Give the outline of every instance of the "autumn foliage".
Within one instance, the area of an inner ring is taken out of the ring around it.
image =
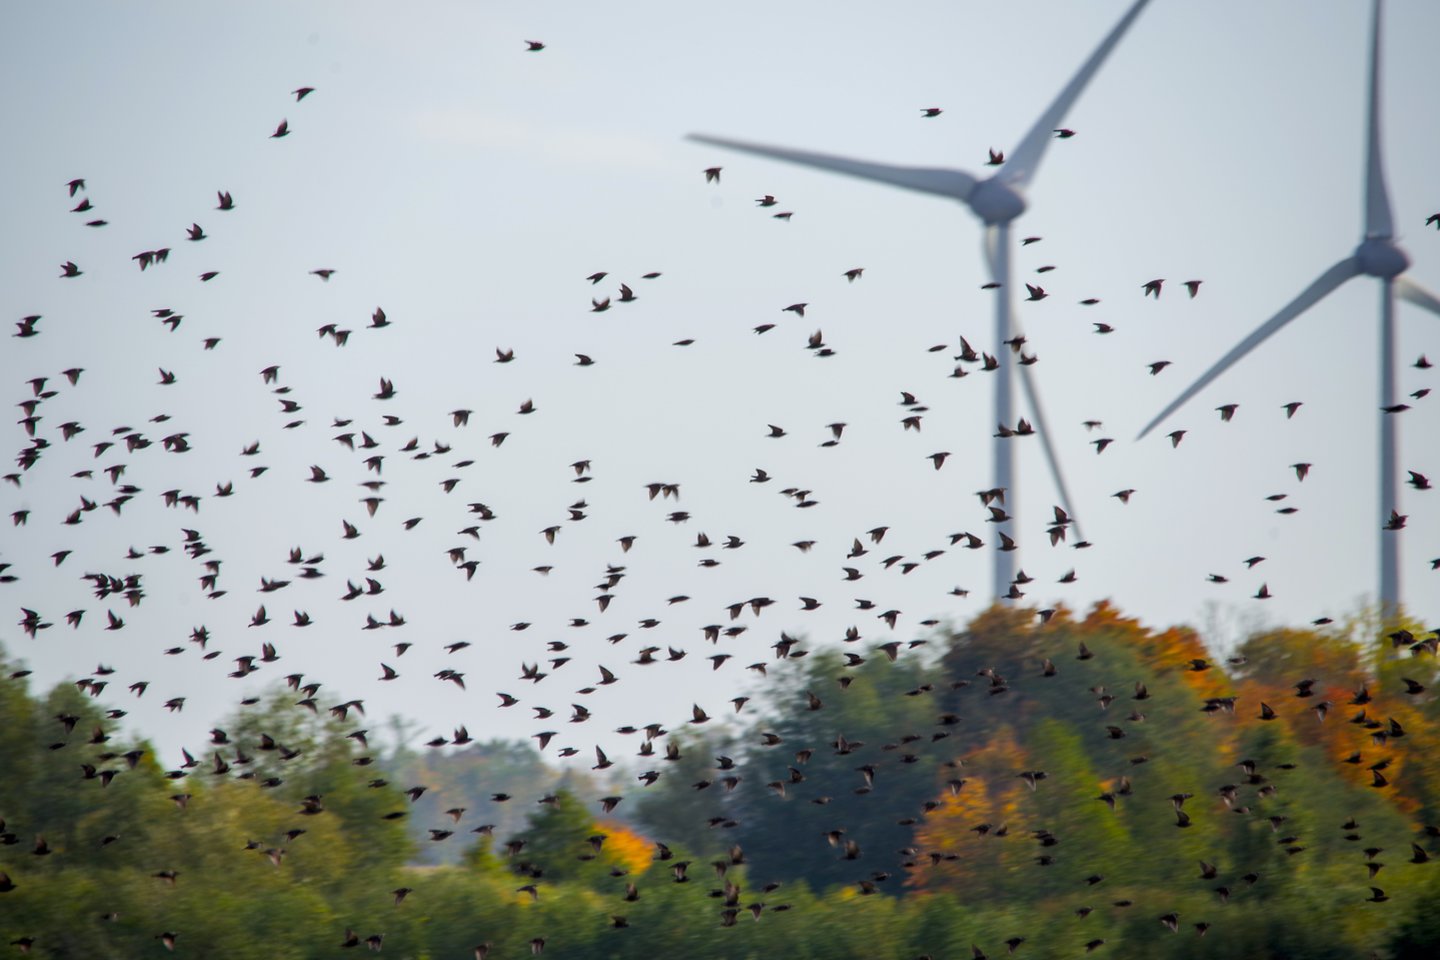
[[[233,741],[247,743],[264,730],[303,748],[293,763],[256,751],[245,774],[172,777],[145,752],[106,787],[84,781],[54,737],[55,716],[72,717],[80,731],[99,724],[98,707],[70,684],[33,697],[19,678],[0,682],[0,783],[1,936],[40,957],[155,955],[159,933],[180,931],[175,950],[218,957],[332,957],[352,931],[404,956],[467,956],[486,943],[491,957],[528,957],[543,932],[546,956],[639,959],[672,954],[913,960],[918,956],[1081,956],[1102,948],[1109,957],[1431,958],[1440,947],[1440,718],[1434,636],[1416,624],[1369,622],[1267,631],[1221,651],[1188,628],[1150,629],[1103,603],[1081,616],[995,607],[967,624],[885,648],[854,644],[772,664],[766,688],[736,721],[670,737],[653,785],[641,786],[622,761],[600,776],[549,767],[529,746],[495,742],[419,756],[399,748],[381,762],[399,773],[391,783],[355,764],[360,748],[341,724],[277,707],[228,724]],[[112,735],[110,770],[131,746]],[[424,781],[424,796],[406,796],[398,782]],[[625,800],[605,815],[596,800],[607,793]],[[510,791],[526,800],[499,804],[489,796]],[[54,855],[30,855],[37,836]]]

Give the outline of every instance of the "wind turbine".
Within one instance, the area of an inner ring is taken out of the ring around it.
[[[1364,238],[1351,254],[1328,269],[1303,292],[1221,358],[1145,427],[1136,439],[1142,438],[1215,379],[1273,334],[1352,278],[1366,275],[1381,280],[1380,319],[1380,408],[1395,406],[1394,295],[1440,316],[1440,298],[1403,275],[1411,260],[1395,242],[1392,214],[1384,177],[1380,136],[1379,99],[1381,0],[1374,0],[1370,60]],[[1386,412],[1381,417],[1379,484],[1381,516],[1386,519],[1398,506],[1396,417]],[[1398,528],[1381,528],[1379,550],[1381,562],[1380,599],[1386,617],[1398,613],[1400,600]]]
[[[1010,224],[1026,210],[1025,193],[1058,126],[1149,0],[1136,0],[1005,160],[999,171],[984,180],[957,169],[896,166],[692,133],[689,139],[961,201],[985,224],[984,249],[992,280],[999,285],[995,298],[995,350],[1014,335],[1010,267]],[[1062,504],[1080,530],[1028,364],[1022,367],[1022,382]],[[1005,490],[1007,507],[1014,522],[1018,509],[1012,441],[997,436],[994,446],[994,487]],[[1013,425],[1013,363],[1003,363],[995,373],[994,416],[998,424]],[[1013,554],[994,544],[994,590],[996,597],[1008,593],[1015,577]]]

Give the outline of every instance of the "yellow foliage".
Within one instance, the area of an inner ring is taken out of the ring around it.
[[[597,823],[597,831],[606,835],[604,851],[624,869],[633,874],[640,874],[647,870],[653,862],[654,843],[624,825],[613,821]]]
[[[1009,726],[1000,728],[985,746],[964,756],[959,769],[947,769],[939,785],[938,807],[928,813],[915,832],[915,845],[919,850],[905,883],[915,889],[953,892],[969,896],[983,896],[1005,863],[1000,833],[1018,813],[1017,793],[1024,789],[1012,773],[1026,766],[1029,758]],[[951,785],[955,780],[963,781],[957,788]]]

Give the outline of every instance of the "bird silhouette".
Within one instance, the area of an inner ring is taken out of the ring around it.
[[[801,352],[770,349],[792,340],[783,322],[750,328],[771,338],[726,333],[671,340],[687,331],[659,332],[660,309],[683,322],[687,309],[666,281],[643,308],[578,342],[547,319],[545,276],[579,284],[573,259],[531,274],[484,262],[483,269],[525,288],[535,316],[482,305],[469,331],[425,341],[425,325],[438,323],[377,273],[349,267],[340,284],[319,288],[298,279],[308,263],[285,258],[286,244],[239,237],[275,259],[274,316],[257,316],[251,328],[222,327],[222,285],[195,288],[192,273],[176,294],[163,270],[170,248],[149,249],[131,257],[145,274],[127,281],[156,292],[148,324],[114,328],[123,349],[76,324],[73,311],[53,307],[41,341],[14,344],[15,366],[27,371],[11,385],[20,411],[13,473],[4,476],[10,526],[0,581],[14,598],[25,656],[46,663],[58,654],[52,620],[40,610],[64,612],[66,650],[86,650],[104,631],[166,638],[154,647],[109,641],[103,663],[66,682],[37,720],[39,756],[61,763],[74,791],[55,786],[54,810],[22,824],[0,822],[0,845],[15,846],[0,891],[33,908],[52,864],[79,882],[90,860],[135,849],[128,822],[144,776],[187,822],[249,823],[261,840],[226,833],[188,833],[185,843],[135,853],[156,898],[197,893],[228,876],[241,883],[252,854],[266,882],[247,886],[257,903],[300,882],[332,843],[347,863],[349,837],[366,831],[363,819],[423,841],[424,857],[453,864],[470,832],[522,884],[503,889],[516,910],[506,949],[527,942],[538,957],[548,941],[562,951],[576,947],[557,920],[557,903],[593,930],[635,931],[665,916],[696,915],[711,897],[710,924],[731,927],[748,912],[764,932],[800,918],[771,895],[792,878],[825,877],[809,889],[843,891],[805,898],[806,922],[844,929],[844,916],[914,896],[964,897],[990,870],[1016,871],[1013,880],[1029,891],[1027,870],[1114,893],[1076,910],[1078,895],[1063,909],[1111,926],[1081,934],[1057,932],[1056,950],[1093,952],[1112,939],[1129,908],[1153,929],[1179,933],[1183,921],[1204,936],[1210,921],[1189,922],[1210,892],[1237,903],[1262,893],[1281,924],[1292,899],[1285,891],[1262,886],[1287,875],[1335,874],[1335,890],[1358,899],[1361,862],[1372,881],[1383,868],[1408,890],[1430,858],[1431,834],[1414,836],[1408,864],[1379,861],[1380,845],[1401,844],[1428,726],[1420,714],[1435,690],[1425,656],[1433,657],[1440,635],[1394,624],[1383,675],[1364,665],[1338,677],[1318,662],[1289,676],[1272,677],[1250,645],[1217,660],[1185,631],[1155,636],[1121,619],[1107,605],[1081,616],[1057,601],[1058,586],[1097,580],[1091,554],[1043,554],[1049,545],[1088,549],[1070,503],[1031,531],[1015,526],[1021,510],[1002,488],[982,491],[979,511],[972,500],[925,513],[924,475],[973,469],[973,451],[900,449],[928,415],[930,430],[950,431],[959,399],[936,397],[932,413],[924,378],[962,379],[970,374],[1035,364],[1038,333],[1007,332],[979,350],[961,336],[958,354],[942,341],[921,356],[910,342],[904,372],[865,371],[866,340],[838,309],[826,336],[794,331],[809,353],[838,359],[818,376],[794,365]],[[454,868],[365,866],[352,911],[433,910]],[[1183,864],[1182,854],[1219,857],[1199,864],[1203,888],[1126,875],[1134,865],[1091,817],[1114,814],[1128,831],[1154,818],[1154,863]],[[968,628],[948,628],[977,559],[959,548],[1025,552],[1023,569],[997,588],[996,606]],[[339,693],[340,681],[372,686],[371,706],[405,702],[427,720],[414,748],[373,751],[367,742],[366,700]],[[1280,744],[1321,742],[1325,750],[1253,752],[1237,772],[1216,773],[1212,783],[1194,771],[1222,767],[1174,753],[1173,743],[1191,743],[1175,724],[1223,724],[1204,728],[1219,756],[1240,757],[1261,722]],[[1324,792],[1330,764],[1373,800],[1331,840],[1305,806]],[[401,922],[321,932],[333,946],[423,953],[424,924]],[[567,791],[586,805],[573,845],[558,853],[520,832],[527,812],[538,811],[533,824],[568,803]],[[808,429],[822,425],[819,446],[775,444],[769,469],[739,465],[756,462],[742,448],[790,432],[768,423],[768,435],[753,429],[768,420],[821,415]],[[249,281],[265,289],[245,263],[228,263],[231,230],[212,236],[192,220],[179,259],[197,249],[213,253],[232,294]],[[109,929],[139,931],[180,952],[210,941],[162,910]],[[479,781],[460,775],[494,751],[491,736],[513,736],[536,763],[533,783],[485,761]],[[1428,498],[1409,493],[1381,513],[1383,536],[1410,535],[1430,520]],[[275,327],[278,316],[319,313],[319,336],[345,346],[354,335],[346,364]],[[1074,425],[1048,431],[1034,412],[997,416],[1000,440],[1073,440]],[[485,324],[512,323],[525,355],[495,347],[494,364],[474,372],[478,346],[470,335]],[[61,278],[87,278],[57,293],[80,295],[108,279],[105,248],[77,248],[90,272],[64,261]],[[1072,714],[1092,756],[1077,782],[1073,763],[1047,755]],[[1154,521],[1194,509],[1152,481],[1132,508]],[[251,176],[243,210],[224,225],[252,230],[255,216],[285,201]],[[173,746],[192,715],[214,710],[235,690],[235,722],[202,717],[197,752]],[[1243,477],[1286,467],[1236,459],[1229,467],[1241,485],[1235,511],[1279,486],[1243,486]],[[644,890],[647,904],[618,916],[611,898],[639,901],[645,861],[664,862],[665,894]],[[38,929],[12,944],[26,950],[60,942],[46,912],[15,914]],[[285,592],[293,619],[235,602],[258,582],[256,593]],[[1282,546],[1292,534],[1280,530],[1271,565],[1285,597],[1297,592]],[[1299,484],[1319,465],[1323,488],[1335,475],[1318,449],[1290,465]],[[1132,360],[1095,369],[1121,387],[1146,382]],[[1050,889],[1038,881],[1016,916],[1044,919]],[[241,379],[223,360],[225,351],[274,363]],[[523,699],[495,689],[505,660],[529,686]],[[1044,141],[1074,137],[1060,113],[1044,117],[1037,134]],[[1426,388],[1415,385],[1414,403],[1386,403],[1388,415],[1425,416]],[[396,312],[373,308],[369,324],[339,327],[350,309],[364,309],[381,295]],[[1216,591],[1237,588],[1247,578],[1221,565],[1206,581]],[[902,405],[901,431],[871,431],[872,416]],[[991,924],[984,947],[1003,942],[1010,954],[1030,942]],[[155,747],[118,723],[132,707],[132,723],[160,724]],[[591,297],[591,312],[639,299],[627,282],[612,297]],[[83,178],[67,184],[74,213],[93,209]],[[1332,860],[1329,847],[1367,842],[1366,859]],[[1116,449],[1103,468],[1126,471],[1143,452]],[[506,409],[527,417],[537,411],[536,398],[514,407],[512,396],[532,394],[547,408],[545,418],[505,420]],[[14,340],[42,333],[41,314],[18,319]],[[108,919],[119,902],[97,886],[92,910]],[[720,166],[703,169],[717,206],[724,200]],[[353,522],[352,496],[330,497],[354,482],[367,512]],[[585,500],[554,498],[562,483],[587,483]],[[587,386],[558,391],[548,377],[585,375]],[[500,419],[515,429],[470,435],[468,427]],[[1300,494],[1282,488],[1268,497],[1294,512]],[[925,924],[917,922],[913,946],[941,956],[943,945],[923,943]],[[376,543],[362,555],[316,538]],[[163,625],[192,611],[189,639]],[[406,377],[407,357],[424,357],[425,378]],[[1274,597],[1267,585],[1247,583],[1236,596]],[[847,296],[883,296],[884,276]],[[269,158],[299,174],[294,148]],[[30,671],[8,662],[0,683],[23,679]],[[759,822],[785,842],[752,843]],[[689,345],[662,364],[653,346]],[[1030,737],[1035,723],[1055,724],[1050,741]],[[1407,471],[1414,491],[1431,489],[1425,473]],[[754,203],[788,220],[773,194]],[[333,733],[300,733],[296,723],[328,724]],[[180,531],[165,519],[180,514],[201,529]],[[267,706],[261,685],[271,682],[284,699]],[[1200,426],[1186,456],[1189,464],[1203,452]],[[217,211],[234,211],[229,191],[216,191]],[[707,442],[705,456],[687,454],[695,432]],[[592,287],[630,268],[590,273]],[[744,365],[711,348],[748,350]],[[303,421],[322,403],[334,420]],[[1027,282],[1028,303],[1053,296]],[[801,250],[806,222],[785,236]],[[485,709],[511,710],[487,729]],[[1136,492],[1130,485],[1110,495],[1129,505]],[[1407,815],[1378,826],[1389,804]],[[1150,804],[1168,796],[1175,821]],[[985,541],[963,529],[995,524]],[[1088,441],[1103,454],[1115,441],[1107,436]],[[472,948],[477,960],[489,960],[491,943]],[[1327,721],[1341,703],[1359,712]],[[808,301],[780,308],[804,318]],[[1214,408],[1231,423],[1238,403]],[[327,284],[335,268],[307,270]],[[640,475],[668,480],[628,488]],[[863,267],[837,272],[853,285]],[[641,401],[619,391],[622,383],[644,393]],[[1142,285],[1158,300],[1163,279]],[[1117,326],[1098,321],[1092,329],[1112,335]],[[1374,886],[1367,904],[1391,898]],[[1006,162],[1000,151],[989,150],[989,166]],[[1203,281],[1184,281],[1192,300]],[[358,297],[358,305],[314,298]],[[972,957],[985,960],[983,945],[971,944]],[[325,110],[333,96],[302,108]],[[434,274],[443,279],[449,267],[436,260]],[[922,108],[921,117],[939,117],[941,108]],[[315,88],[292,90],[297,104]],[[1082,800],[1091,813],[1078,815],[1072,804]],[[750,421],[726,416],[751,408]],[[98,443],[71,444],[83,432]],[[287,119],[269,137],[290,133]]]

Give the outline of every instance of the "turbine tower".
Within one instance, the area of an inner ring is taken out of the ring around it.
[[[1380,408],[1395,406],[1395,296],[1440,316],[1440,298],[1403,275],[1411,261],[1394,240],[1393,219],[1385,181],[1380,136],[1379,97],[1381,0],[1374,0],[1371,38],[1365,192],[1365,235],[1352,254],[1329,268],[1303,292],[1228,352],[1146,426],[1137,439],[1143,437],[1257,346],[1350,279],[1365,275],[1381,280],[1380,315]],[[1391,413],[1381,413],[1379,468],[1380,517],[1385,520],[1398,508],[1396,416]],[[1394,616],[1400,609],[1399,531],[1381,526],[1379,546],[1380,566],[1380,600],[1384,617]]]
[[[1010,277],[1011,223],[1026,210],[1025,190],[1033,179],[1051,139],[1069,110],[1149,1],[1136,0],[1005,160],[999,171],[985,180],[956,169],[897,166],[704,135],[690,134],[693,140],[957,200],[966,205],[984,224],[984,250],[992,281],[999,285],[995,295],[995,350],[1015,335]],[[1065,484],[1029,366],[1022,366],[1022,383],[1062,504],[1073,520],[1077,515]],[[1012,441],[997,436],[994,444],[993,487],[1006,490],[1005,502],[1013,522],[1018,518],[1018,502]],[[994,416],[997,423],[1012,427],[1014,405],[1012,372],[1017,363],[1003,363],[995,373]],[[994,594],[999,597],[1008,593],[1015,576],[1014,554],[994,544]]]

